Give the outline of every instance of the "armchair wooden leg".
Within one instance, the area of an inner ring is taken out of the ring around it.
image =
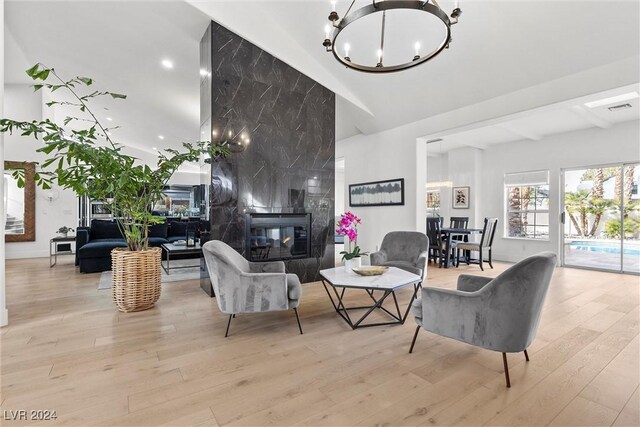
[[[492,269],[493,269],[492,260],[492,249],[489,249],[489,254],[488,252],[489,258],[488,262],[491,268]]]
[[[525,348],[524,353],[526,360],[526,362],[529,362],[530,360],[526,349]]]
[[[231,321],[233,317],[235,317],[234,313],[233,315],[232,313],[229,317],[227,326],[225,334],[225,338],[228,337],[228,334],[230,326]]]
[[[508,366],[507,358],[506,353],[502,352],[504,368],[506,383],[506,387],[509,388],[510,388],[510,382]]]
[[[410,348],[409,353],[411,354],[413,350],[419,331],[421,327],[419,326],[417,326],[417,327],[414,334],[412,342]]]
[[[301,334],[303,334],[303,332],[300,321],[298,313],[297,308],[292,309],[294,310],[298,325],[300,333]]]

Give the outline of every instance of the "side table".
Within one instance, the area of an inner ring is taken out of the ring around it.
[[[76,236],[69,236],[67,237],[55,237],[50,240],[50,268],[57,264],[57,259],[58,255],[74,255],[75,253],[71,248],[71,243],[75,244]],[[62,243],[69,244],[69,250],[59,250],[58,245]]]

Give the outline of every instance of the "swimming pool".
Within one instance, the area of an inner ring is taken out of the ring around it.
[[[620,242],[602,241],[572,241],[569,245],[570,249],[584,251],[600,253],[604,253],[621,254]],[[640,255],[640,242],[625,242],[623,254],[627,255]]]

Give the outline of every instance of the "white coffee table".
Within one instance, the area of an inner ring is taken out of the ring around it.
[[[351,271],[347,272],[343,267],[320,270],[323,285],[337,313],[354,329],[361,327],[382,326],[388,325],[403,324],[408,316],[411,306],[421,286],[422,277],[398,268],[392,267],[384,274],[377,276],[361,276]],[[373,305],[347,307],[344,302],[347,289],[354,290],[364,290],[373,302]],[[414,291],[404,313],[401,311],[395,291],[408,286],[413,286]],[[364,320],[377,309],[394,319],[388,322],[369,323],[363,324]],[[367,310],[360,318],[354,321],[349,314],[349,310],[363,310]],[[391,311],[382,305],[390,295],[393,299],[395,310]]]

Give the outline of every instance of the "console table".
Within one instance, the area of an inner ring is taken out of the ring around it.
[[[75,236],[69,236],[67,237],[55,237],[50,240],[50,268],[57,264],[57,259],[58,255],[75,255],[74,251],[70,249],[68,250],[59,250],[58,245],[62,243],[70,245],[73,243],[75,244],[76,239]]]

